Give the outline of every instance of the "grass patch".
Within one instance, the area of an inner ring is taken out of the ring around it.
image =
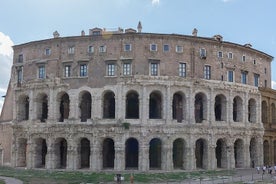
[[[32,184],[36,183],[45,184],[73,184],[88,183],[113,182],[114,178],[116,172],[102,172],[94,173],[87,171],[68,171],[46,170],[32,170],[18,169],[6,167],[0,167],[0,175],[2,176],[13,177],[22,180],[26,184]],[[186,172],[169,172],[157,173],[153,172],[141,173],[134,173],[134,181],[137,183],[152,183],[160,181],[164,182],[167,181],[172,181],[176,182],[186,180],[184,179],[214,178],[221,176],[232,175],[234,172],[224,171],[206,171]],[[122,174],[125,178],[127,184],[130,180],[130,173],[126,173],[122,172]]]

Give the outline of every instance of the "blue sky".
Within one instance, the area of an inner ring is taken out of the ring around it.
[[[211,37],[216,34],[222,35],[224,40],[240,44],[251,43],[254,48],[276,57],[276,14],[275,10],[276,4],[276,0],[0,0],[0,7],[0,94],[2,97],[5,93],[10,75],[12,52],[10,46],[32,41],[51,38],[54,31],[57,30],[61,36],[74,36],[79,35],[83,29],[87,34],[90,28],[97,27],[111,29],[124,28],[136,28],[139,20],[142,22],[143,32],[172,33],[191,35],[193,28],[198,28],[198,36]],[[272,80],[276,82],[276,65],[274,60],[272,63]],[[4,99],[0,98],[0,109]]]

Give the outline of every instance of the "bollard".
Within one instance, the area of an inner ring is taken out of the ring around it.
[[[134,182],[134,178],[132,174],[131,173],[130,179],[130,183],[133,184]]]

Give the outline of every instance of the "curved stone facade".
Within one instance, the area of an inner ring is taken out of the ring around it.
[[[212,38],[206,38],[194,36],[142,33],[131,30],[113,33],[94,28],[89,35],[62,38],[56,35],[53,39],[37,41],[14,46],[14,62],[11,83],[14,92],[13,113],[12,165],[16,167],[41,168],[53,169],[60,168],[73,169],[88,168],[94,172],[106,169],[118,171],[129,169],[144,171],[154,169],[170,171],[177,169],[193,170],[200,168],[205,169],[228,168],[243,168],[263,164],[263,138],[264,130],[261,118],[261,93],[258,86],[270,87],[270,63],[273,57],[251,48],[248,44],[244,46],[223,41],[221,36],[217,35]]]

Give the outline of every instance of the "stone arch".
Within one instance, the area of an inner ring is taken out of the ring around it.
[[[265,165],[269,165],[270,163],[270,156],[269,158],[270,154],[269,156],[270,151],[268,150],[270,150],[270,146],[268,141],[266,140],[264,140],[263,145],[263,158],[264,160],[263,161]]]
[[[38,95],[37,98],[36,105],[37,103],[37,118],[40,119],[41,122],[45,122],[47,120],[48,116],[48,96],[44,93],[42,93]]]
[[[47,150],[47,146],[46,139],[42,138],[38,138],[34,140],[34,157],[33,155],[34,161],[34,167],[37,168],[45,168],[46,160]]]
[[[276,124],[276,110],[275,103],[272,103],[271,106],[271,118],[272,124]]]
[[[235,164],[235,168],[240,168],[244,167],[244,143],[242,139],[237,139],[234,144],[234,152]]]
[[[186,159],[187,155],[186,146],[186,142],[181,138],[177,138],[173,143],[173,165],[174,169],[186,169],[187,167]]]
[[[17,119],[20,121],[28,120],[29,118],[29,97],[26,95],[21,95],[18,100],[18,106]]]
[[[242,122],[243,120],[243,102],[241,97],[237,96],[233,99],[233,121],[236,122]]]
[[[218,139],[216,143],[216,154],[217,164],[217,168],[227,168],[227,145],[225,139]]]
[[[268,112],[268,106],[266,101],[262,101],[262,112],[261,110],[262,114],[262,121],[264,124],[268,123],[268,114],[267,116]]]
[[[201,138],[199,139],[195,142],[195,154],[196,164],[196,168],[207,169],[208,167],[208,144],[206,140]]]
[[[82,91],[79,96],[79,100],[80,116],[81,122],[85,122],[89,119],[91,119],[91,110],[92,99],[91,94],[87,91]]]
[[[139,94],[135,91],[129,91],[126,96],[126,119],[139,119]]]
[[[256,100],[252,98],[248,101],[248,121],[252,123],[256,123]]]
[[[258,164],[258,151],[257,147],[258,148],[257,140],[254,136],[254,138],[251,138],[249,147],[250,159],[251,167],[254,168],[256,167],[256,164]]]
[[[103,166],[104,169],[109,168],[109,169],[113,169],[114,167],[115,152],[114,143],[113,139],[109,138],[105,138],[103,142],[102,152]]]
[[[129,168],[134,169],[138,169],[139,157],[139,144],[137,140],[138,139],[132,138],[128,138],[125,144],[125,168],[127,169]]]
[[[27,139],[23,138],[19,138],[17,142],[17,151],[16,166],[19,167],[26,167],[27,165],[27,154],[28,150],[27,149]]]
[[[162,119],[162,96],[160,91],[154,91],[150,94],[149,98],[150,96],[149,103],[149,118],[152,119]]]
[[[181,92],[176,92],[175,94],[174,92],[173,98],[173,102],[172,115],[173,119],[176,119],[178,123],[179,122],[183,122],[181,121],[184,120],[186,115],[185,113],[186,109],[185,110],[186,106],[186,100],[185,95]]]
[[[226,121],[226,120],[227,108],[226,110],[227,102],[226,97],[222,94],[220,94],[215,97],[214,111],[215,117],[216,122],[217,121]]]
[[[200,92],[195,95],[194,107],[194,111],[195,121],[197,123],[201,123],[202,121],[207,119],[207,98],[205,94],[201,92]]]
[[[63,122],[65,118],[66,119],[70,118],[69,117],[70,107],[70,101],[69,96],[66,92],[62,92],[58,94],[58,96],[57,100],[59,105],[58,108],[59,108],[57,112],[59,112],[59,122]]]
[[[82,138],[80,141],[80,167],[83,168],[90,168],[90,141],[86,138]]]
[[[162,156],[162,143],[160,139],[158,138],[155,138],[151,139],[151,140],[149,144],[149,165],[150,169],[161,169],[162,159],[161,154]]]
[[[54,158],[55,168],[66,168],[67,164],[67,142],[65,138],[57,138],[55,141],[53,149],[54,154]]]
[[[103,118],[110,119],[114,119],[115,117],[115,105],[116,107],[115,100],[115,96],[114,92],[110,91],[106,91],[103,96]]]

